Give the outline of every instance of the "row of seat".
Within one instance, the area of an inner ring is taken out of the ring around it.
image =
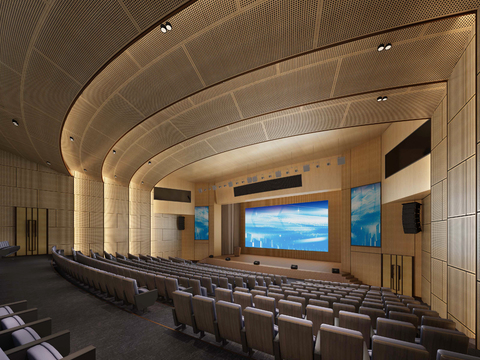
[[[87,347],[71,354],[70,353],[70,333],[68,330],[52,334],[52,318],[47,318],[38,320],[38,308],[28,309],[26,300],[0,305],[0,360],[56,360],[60,359],[71,360],[75,359],[80,360],[95,360],[96,356],[96,348],[92,346]]]
[[[1,241],[0,244],[0,257],[5,257],[15,253],[20,249],[20,246],[11,246],[8,241]]]
[[[58,267],[72,277],[86,285],[110,296],[127,304],[131,304],[134,308],[140,311],[145,311],[148,307],[153,305],[158,298],[158,294],[156,289],[149,290],[137,285],[137,280],[133,278],[119,275],[106,271],[97,269],[81,263],[70,260],[52,251],[53,259]],[[90,259],[81,254],[77,254],[77,258]]]
[[[242,307],[242,305],[221,300],[216,302],[214,299],[199,295],[195,296],[187,292],[177,291],[173,293],[174,308],[172,311],[175,325],[184,328],[188,325],[192,327],[193,331],[203,337],[205,332],[213,334],[217,342],[232,341],[241,344],[244,352],[260,351],[273,355],[278,359],[320,359],[324,360],[335,359],[369,359],[368,347],[370,343],[371,329],[371,319],[366,315],[339,311],[339,326],[333,326],[334,313],[332,309],[307,304],[307,315],[305,319],[282,314],[278,318],[278,325],[275,325],[275,313],[264,309],[261,301],[269,298],[257,295],[252,306]],[[468,338],[460,332],[423,325],[421,329],[420,344],[403,341],[377,334],[372,336],[372,359],[434,359],[439,349],[459,352],[452,359],[462,359],[468,348]],[[380,321],[389,319],[379,319],[379,328],[385,325]]]

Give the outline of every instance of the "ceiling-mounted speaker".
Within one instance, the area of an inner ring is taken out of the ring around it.
[[[257,182],[258,180],[257,176],[253,176],[252,179],[253,182]]]
[[[337,160],[337,165],[344,165],[345,163],[345,158],[343,155],[342,157],[338,157]]]
[[[276,170],[275,175],[277,178],[281,177],[281,171],[277,171]]]
[[[306,172],[310,171],[310,165],[308,164],[303,166],[303,171]]]
[[[420,210],[421,204],[416,202],[407,203],[403,204],[402,215],[402,223],[405,234],[416,234],[421,231],[420,214]]]
[[[248,184],[252,183],[252,178],[251,177],[247,177],[247,182]]]
[[[233,186],[233,182],[229,181],[231,182],[228,182],[228,186],[231,187]]]

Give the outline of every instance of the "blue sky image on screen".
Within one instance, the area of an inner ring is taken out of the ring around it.
[[[204,206],[202,207],[195,207],[195,240],[209,240],[209,206]]]
[[[328,201],[314,202],[245,209],[245,246],[257,248],[280,249],[328,252]]]
[[[351,245],[356,246],[364,246],[381,247],[381,231],[380,227],[381,211],[381,200],[380,183],[377,183],[351,189]]]

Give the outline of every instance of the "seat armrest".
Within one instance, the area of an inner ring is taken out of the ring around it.
[[[27,300],[21,300],[23,301],[19,301],[11,303],[4,304],[0,305],[0,307],[9,306],[13,312],[17,312],[27,310]]]
[[[134,304],[138,310],[143,311],[154,304],[155,304],[156,301],[158,297],[158,293],[157,289],[153,289],[153,290],[148,291],[135,295],[135,304]]]
[[[65,330],[29,343],[6,351],[5,354],[8,356],[9,360],[25,360],[27,357],[27,350],[34,346],[41,344],[42,342],[46,342],[53,346],[62,356],[67,356],[70,351],[70,331]]]
[[[95,360],[96,358],[96,348],[93,346],[89,346],[82,349],[63,358],[62,360]]]
[[[31,308],[33,309],[29,309],[2,316],[0,316],[0,320],[2,320],[5,318],[10,317],[16,315],[18,316],[26,323],[32,322],[38,320],[38,309],[36,308]]]
[[[320,343],[321,339],[320,338],[320,331],[319,329],[315,340],[314,347],[314,360],[321,360]]]
[[[279,336],[278,333],[275,337],[274,342],[274,352],[275,360],[281,360],[280,347],[280,343]]]
[[[12,328],[0,331],[0,348],[5,351],[11,349],[15,347],[13,341],[11,334],[15,331],[28,327],[32,328],[41,338],[51,335],[52,331],[52,318],[46,318],[37,321],[28,323]]]

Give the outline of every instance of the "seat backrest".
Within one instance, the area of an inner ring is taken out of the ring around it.
[[[397,359],[420,360],[429,360],[429,353],[423,346],[409,342],[402,341],[385,337],[374,335],[372,338],[372,360]]]
[[[255,276],[248,276],[248,280],[247,284],[250,289],[253,289],[256,285],[256,281]]]
[[[332,308],[333,310],[333,302],[334,304],[337,300],[336,298],[331,296],[325,295],[321,295],[320,298],[320,300],[328,301],[329,305],[328,307]]]
[[[204,296],[197,295],[193,297],[192,301],[194,316],[195,314],[195,321],[196,325],[199,330],[208,332],[215,335],[215,329],[214,322],[216,321],[216,317],[215,300]]]
[[[25,327],[25,328],[17,330],[11,333],[12,340],[15,347],[23,345],[40,339],[40,337],[37,333],[36,331],[29,327]]]
[[[280,346],[281,359],[298,359],[313,360],[313,344],[312,327],[313,325],[311,321],[285,315],[280,315],[278,319],[278,331]]]
[[[258,295],[262,296],[266,296],[266,291],[260,290],[251,290],[250,292],[254,297]]]
[[[215,299],[217,302],[220,301],[233,302],[233,294],[232,290],[220,288],[215,290]]]
[[[166,291],[167,295],[169,298],[173,298],[173,293],[179,289],[178,286],[178,280],[174,278],[166,278],[165,281]]]
[[[138,292],[138,288],[137,285],[136,280],[129,278],[123,278],[123,289],[125,296],[127,302],[131,304],[135,304],[135,296]]]
[[[312,335],[317,336],[318,331],[319,331],[322,324],[334,325],[334,318],[333,309],[325,307],[321,307],[310,304],[306,306],[306,314],[308,320],[312,321]]]
[[[276,308],[276,302],[275,298],[264,296],[256,295],[254,298],[255,308],[263,310],[273,312],[271,313],[275,314]]]
[[[2,319],[0,323],[1,323],[1,330],[5,330],[20,326],[25,324],[25,323],[19,316],[15,315],[13,316],[12,316]]]
[[[280,275],[275,275],[274,277],[274,281],[276,285],[281,285],[282,283],[282,279]]]
[[[371,323],[370,317],[367,315],[349,312],[341,311],[339,313],[339,325],[340,327],[358,331],[361,332],[367,347],[370,347]]]
[[[146,281],[146,285],[148,289],[148,290],[152,290],[156,288],[155,279],[155,275],[151,273],[146,273],[145,276]]]
[[[446,350],[440,349],[437,352],[436,360],[477,360],[480,358],[479,357],[463,354]]]
[[[421,343],[427,350],[430,354],[430,359],[435,359],[438,349],[443,349],[466,354],[468,349],[469,339],[466,335],[458,331],[422,325],[421,328]]]
[[[278,303],[279,314],[282,315],[286,315],[294,317],[302,318],[303,312],[302,304],[297,302],[294,302],[286,300],[279,300]]]
[[[221,288],[228,289],[228,283],[229,285],[228,278],[222,277],[221,277],[219,279],[219,287]]]
[[[390,305],[386,305],[386,311],[387,317],[389,316],[389,312],[392,311],[402,312],[407,313],[411,313],[411,311],[408,307],[404,306],[400,306],[392,305],[388,304]]]
[[[189,280],[188,278],[184,277],[180,277],[178,281],[180,287],[181,286],[186,288],[190,287]]]
[[[242,292],[247,293],[249,292],[248,288],[245,288],[237,286],[236,288],[235,286],[234,292]]]
[[[455,330],[456,328],[456,324],[453,320],[440,318],[441,317],[422,316],[421,325],[442,328],[450,330]]]
[[[213,287],[211,277],[207,277],[203,276],[201,280],[201,285],[206,288],[208,294],[209,292],[209,294],[213,293]]]
[[[172,297],[177,318],[178,322],[182,324],[188,325],[193,327],[194,326],[192,317],[193,311],[192,299],[193,297],[191,293],[187,293],[182,291],[175,291],[172,293]]]
[[[234,292],[233,297],[234,295],[234,303],[242,305],[241,306],[243,311],[246,307],[253,307],[253,298],[252,294],[248,293],[240,292]]]
[[[353,305],[343,303],[335,302],[333,305],[334,317],[337,318],[339,317],[339,312],[343,310],[344,311],[352,312],[356,312],[355,310],[355,306]]]
[[[274,324],[274,313],[256,308],[248,307],[243,311],[245,325],[245,329],[248,347],[273,355],[274,355],[274,349],[273,342],[275,337]]]
[[[116,296],[121,300],[125,300],[124,290],[123,285],[123,281],[124,277],[119,275],[114,275],[113,277],[113,281],[114,289]]]
[[[312,299],[310,299],[308,304],[311,305],[322,307],[329,308],[329,302],[324,300]]]
[[[423,316],[440,317],[438,313],[438,312],[431,310],[420,308],[414,308],[412,312],[419,318],[419,322],[420,324]]]
[[[243,277],[241,276],[235,276],[235,286],[238,287],[243,287],[244,282],[243,281]]]
[[[296,302],[301,304],[302,306],[302,314],[306,313],[305,312],[306,304],[306,299],[302,297],[289,295],[287,297],[288,302],[289,301]]]
[[[200,280],[196,279],[190,279],[189,282],[190,286],[191,286],[193,291],[193,295],[202,295],[201,289]]]
[[[414,314],[407,313],[394,311],[390,311],[389,315],[389,319],[401,321],[410,323],[416,328],[418,328],[419,324],[418,317]]]
[[[362,360],[367,350],[362,334],[359,331],[323,324],[320,329],[320,349],[322,360],[336,360],[341,359],[358,360]]]
[[[257,276],[256,279],[259,286],[264,286],[264,278],[261,276]]]
[[[367,301],[366,300],[362,302],[361,306],[366,307],[382,310],[383,310],[383,305],[384,304],[375,302]]]
[[[339,300],[341,301],[339,302],[352,305],[355,307],[355,310],[357,313],[360,306],[360,301],[351,299],[343,298]]]
[[[160,296],[165,297],[167,296],[166,287],[165,283],[166,277],[161,275],[155,275],[155,284],[158,292]]]
[[[383,318],[377,318],[377,335],[381,336],[395,339],[408,342],[415,342],[415,338],[417,330],[418,329],[411,324],[412,323],[395,320]]]
[[[270,297],[275,298],[278,305],[278,301],[285,299],[285,298],[284,294],[274,293],[273,293],[269,291],[267,296]]]
[[[420,309],[430,310],[430,308],[426,305],[417,304],[411,303],[407,303],[406,306],[413,311],[413,310],[417,308]]]
[[[237,343],[241,344],[241,330],[243,329],[242,312],[241,305],[227,302],[223,301],[218,301],[216,305],[217,317],[219,332],[220,337],[224,339],[233,341]]]

